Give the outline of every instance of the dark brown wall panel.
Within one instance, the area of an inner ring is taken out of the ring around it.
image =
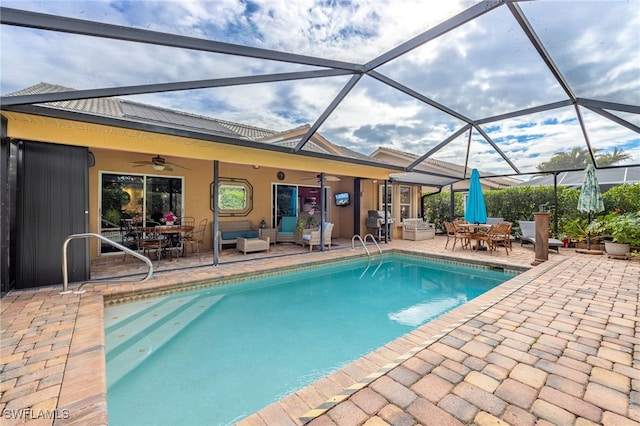
[[[16,263],[17,267],[16,280],[16,288],[37,287],[62,283],[62,243],[71,234],[88,232],[88,155],[86,148],[31,142],[21,142],[18,171],[18,199],[17,220],[18,230]],[[89,280],[89,263],[88,242],[84,240],[72,240],[68,248],[68,260],[69,282]]]

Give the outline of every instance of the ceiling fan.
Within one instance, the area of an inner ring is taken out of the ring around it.
[[[327,175],[323,173],[319,173],[315,177],[303,178],[303,180],[307,180],[314,179],[318,181],[320,183],[323,176],[325,182],[330,181],[337,182],[342,180],[339,177],[331,175]]]
[[[171,171],[175,168],[190,170],[188,168],[174,163],[168,162],[163,158],[158,155],[154,157],[149,161],[137,161],[131,162],[135,165],[132,167],[152,166],[153,169],[157,171]]]

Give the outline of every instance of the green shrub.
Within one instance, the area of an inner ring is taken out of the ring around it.
[[[577,206],[580,193],[580,189],[571,189],[561,186],[557,187],[557,210],[553,186],[528,187],[524,186],[484,192],[485,203],[488,217],[501,217],[514,224],[514,232],[519,232],[518,220],[534,220],[534,213],[539,211],[539,205],[544,204],[551,215],[550,220],[550,234],[557,238],[566,235],[580,234],[576,226],[586,227],[588,220],[588,214],[577,211]],[[454,214],[452,219],[450,210],[451,196],[449,192],[443,192],[439,194],[423,197],[424,217],[435,224],[439,233],[444,231],[443,222],[464,217],[464,195],[460,192],[454,193]],[[621,214],[640,211],[640,184],[628,185],[624,184],[612,188],[603,194],[605,209],[601,216],[609,212],[617,211]],[[558,231],[554,232],[557,222]]]

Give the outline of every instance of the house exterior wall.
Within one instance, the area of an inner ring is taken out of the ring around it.
[[[213,240],[212,229],[213,213],[210,208],[210,186],[213,181],[213,161],[197,160],[164,156],[167,160],[182,165],[190,170],[176,169],[172,171],[154,171],[151,166],[135,167],[132,162],[149,160],[152,156],[146,155],[99,149],[92,149],[95,159],[95,167],[90,168],[89,185],[90,212],[89,216],[90,232],[98,232],[100,223],[100,173],[141,174],[183,178],[183,212],[173,212],[179,215],[191,216],[195,218],[197,223],[204,218],[208,219],[204,248],[211,249]],[[257,230],[263,217],[269,225],[272,209],[272,187],[273,183],[312,186],[319,186],[314,177],[317,172],[310,172],[264,167],[255,168],[249,165],[235,164],[221,162],[219,166],[219,178],[237,178],[246,179],[253,187],[253,208],[246,216],[220,217],[220,221],[249,220]],[[331,210],[331,217],[334,224],[333,237],[350,237],[353,227],[353,205],[345,207],[336,207],[332,198],[326,200]],[[325,186],[331,187],[331,193],[346,192],[353,193],[353,178],[342,177],[340,182],[327,182]],[[99,241],[91,241],[91,257],[97,257],[99,250]],[[279,181],[276,174],[281,170],[285,172],[285,180]]]
[[[7,136],[17,140],[35,140],[40,142],[87,148],[95,157],[95,165],[88,169],[88,232],[98,233],[100,226],[100,172],[124,174],[175,176],[184,178],[183,203],[185,207],[182,214],[192,216],[198,220],[205,218],[209,221],[205,237],[205,248],[212,247],[212,224],[213,213],[210,209],[210,185],[213,179],[213,161],[217,159],[220,163],[219,177],[247,179],[253,187],[253,210],[243,217],[221,217],[220,221],[248,219],[257,227],[263,217],[268,221],[271,216],[272,196],[272,183],[313,186],[318,184],[312,178],[319,172],[339,176],[342,180],[327,182],[332,194],[339,192],[350,192],[354,198],[358,196],[354,190],[354,178],[383,180],[398,169],[362,163],[347,162],[324,158],[305,156],[247,146],[191,138],[184,136],[118,127],[11,111],[3,111]],[[347,207],[336,207],[333,199],[327,200],[331,210],[334,237],[349,238],[354,234],[354,215],[359,214],[365,218],[367,210],[377,208],[377,191],[364,188],[362,192],[361,212],[355,213],[353,204]],[[158,172],[149,167],[134,167],[133,161],[147,161],[157,154],[171,161],[189,168]],[[99,255],[100,241],[89,240],[89,255],[93,258]],[[277,180],[276,173],[285,170],[286,180]],[[361,234],[367,230],[361,217]]]

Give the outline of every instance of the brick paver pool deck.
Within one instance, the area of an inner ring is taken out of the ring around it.
[[[514,252],[478,253],[460,249],[445,251],[443,238],[424,241],[396,241],[383,245],[384,250],[395,249],[531,269],[475,299],[239,422],[243,425],[364,425],[503,425],[640,425],[640,261],[577,254],[571,249],[561,249],[559,254],[550,253],[548,261],[531,268],[534,255],[532,248],[514,246]],[[240,262],[232,262],[234,255],[220,258],[229,262],[219,266],[185,269],[197,256],[162,264],[150,282],[134,284],[113,282],[88,285],[84,294],[59,294],[61,286],[27,291],[12,291],[1,300],[0,356],[1,424],[84,425],[108,424],[103,321],[105,301],[142,297],[140,293],[173,289],[188,283],[315,262],[362,255],[363,250],[351,250],[350,242],[341,242],[340,248],[321,253],[292,255],[264,258],[260,254],[248,255]],[[134,260],[115,262],[98,264],[92,276],[107,276],[114,270],[135,270]],[[131,412],[132,424],[145,425],[144,419]],[[162,271],[175,266],[183,269]]]

